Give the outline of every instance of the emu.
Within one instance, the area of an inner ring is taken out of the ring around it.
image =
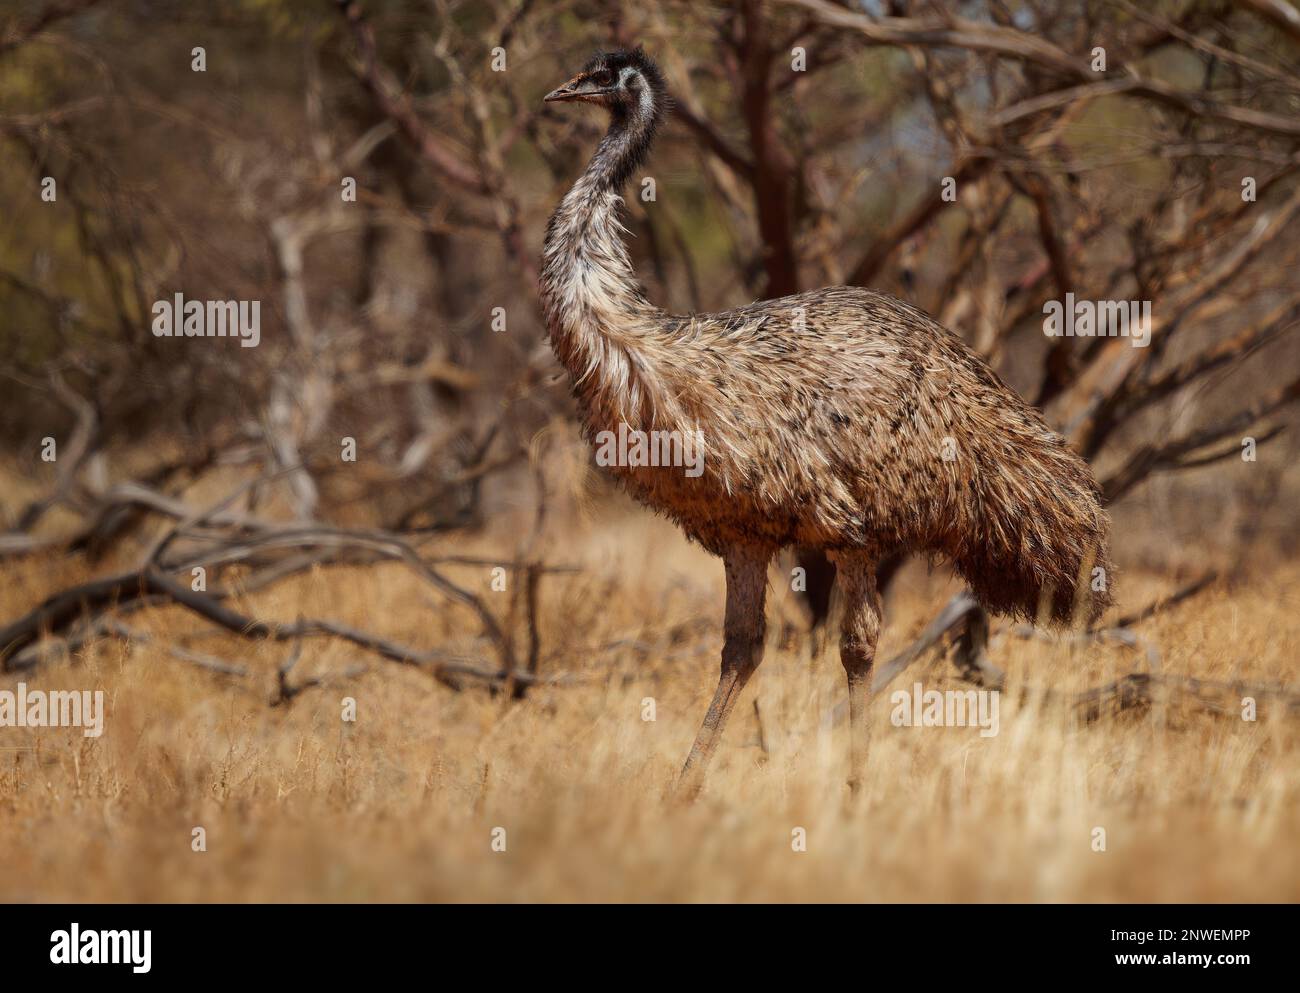
[[[573,78],[544,97],[545,101],[594,103],[609,113],[610,123],[587,168],[555,210],[546,232],[539,286],[551,347],[571,380],[586,437],[623,430],[689,432],[703,439],[703,472],[693,477],[667,467],[611,466],[637,500],[674,520],[689,537],[723,560],[727,584],[720,680],[678,782],[679,794],[696,795],[737,698],[763,658],[767,569],[777,551],[794,544],[824,549],[836,564],[844,608],[839,652],[849,693],[850,789],[857,791],[866,767],[869,737],[867,701],[881,617],[876,565],[886,555],[915,552],[946,557],[989,611],[1057,622],[1096,617],[1110,602],[1107,518],[1092,471],[1056,432],[953,333],[905,302],[861,288],[832,287],[711,314],[670,314],[650,303],[634,274],[619,218],[620,190],[647,154],[668,105],[665,83],[655,63],[640,48],[598,54]],[[1092,576],[1108,577],[1094,593]]]

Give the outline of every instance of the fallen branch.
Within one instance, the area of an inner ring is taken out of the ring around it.
[[[1229,682],[1214,681],[1187,676],[1134,672],[1107,684],[1075,694],[1071,704],[1078,717],[1087,724],[1107,714],[1116,714],[1157,705],[1181,704],[1218,716],[1241,717],[1243,699],[1249,697],[1258,702],[1276,702],[1282,706],[1287,716],[1300,718],[1300,691],[1285,687],[1237,681]]]
[[[223,605],[217,597],[189,590],[153,568],[141,572],[109,577],[62,592],[0,632],[0,657],[6,671],[10,671],[9,660],[22,648],[35,642],[43,632],[66,627],[87,609],[103,609],[121,600],[153,595],[179,605],[238,636],[254,640],[290,641],[319,637],[340,638],[388,660],[425,669],[443,685],[460,690],[464,680],[477,680],[494,686],[504,681],[500,671],[439,651],[421,651],[328,619],[301,619],[291,625],[255,619]],[[514,682],[528,684],[566,682],[565,676],[541,681],[528,673],[513,673]],[[105,627],[102,633],[121,633]]]
[[[1123,629],[1141,622],[1197,594],[1217,580],[1219,572],[1210,570],[1195,580],[1178,590],[1154,601],[1138,611],[1123,615],[1108,626],[1113,629]]]

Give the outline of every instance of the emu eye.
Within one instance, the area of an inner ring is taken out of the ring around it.
[[[613,71],[608,69],[604,69],[594,73],[591,78],[598,86],[608,86],[613,83],[615,77]]]

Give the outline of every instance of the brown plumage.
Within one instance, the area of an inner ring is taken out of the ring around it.
[[[728,586],[722,678],[684,773],[693,792],[742,685],[761,660],[766,567],[777,550],[793,544],[825,548],[837,563],[846,609],[840,655],[849,678],[854,777],[862,770],[867,740],[865,701],[881,616],[874,567],[881,557],[900,551],[937,554],[950,560],[982,603],[995,612],[1065,621],[1081,613],[1090,620],[1109,603],[1108,523],[1093,475],[1084,461],[960,339],[910,305],[865,289],[836,286],[714,314],[672,315],[650,304],[637,282],[621,235],[619,190],[648,150],[667,102],[659,71],[640,50],[597,55],[578,76],[546,98],[597,103],[611,112],[611,125],[587,168],[550,219],[543,258],[541,295],[554,353],[571,375],[586,434],[594,442],[606,431],[676,432],[700,440],[704,471],[695,477],[674,466],[611,466],[638,500],[675,520],[688,536],[724,559]]]

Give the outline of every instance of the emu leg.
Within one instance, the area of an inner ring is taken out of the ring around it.
[[[859,790],[866,771],[870,731],[868,708],[872,672],[877,641],[881,624],[881,604],[877,585],[875,561],[863,556],[841,556],[837,562],[844,600],[844,614],[841,634],[840,657],[847,676],[849,701],[850,759],[849,787],[854,794]]]
[[[772,554],[769,550],[744,549],[733,551],[724,556],[727,589],[720,679],[717,688],[679,779],[677,792],[686,799],[692,799],[700,792],[706,770],[721,737],[726,722],[748,680],[761,662],[764,648],[765,620],[764,613],[767,566]]]

